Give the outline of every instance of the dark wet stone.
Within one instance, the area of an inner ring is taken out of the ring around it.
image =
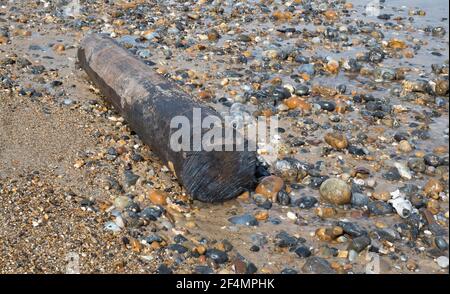
[[[316,198],[312,196],[302,196],[302,197],[295,201],[295,205],[303,209],[308,209],[313,208],[318,201],[317,198]]]
[[[410,201],[413,206],[418,209],[419,209],[426,206],[427,201],[423,196],[415,194],[410,197]]]
[[[386,240],[392,243],[401,240],[401,236],[398,231],[395,230],[390,228],[387,228],[383,229],[375,229],[373,232],[378,239],[382,240]]]
[[[369,201],[369,197],[361,193],[352,193],[351,204],[355,207],[363,207],[368,205]]]
[[[154,242],[162,242],[162,238],[159,236],[155,234],[151,234],[151,235],[144,238],[144,241],[148,244],[150,244]]]
[[[310,62],[310,58],[302,55],[296,55],[295,60],[297,63],[308,64]]]
[[[348,62],[349,67],[348,71],[353,72],[359,72],[362,67],[362,65],[354,58],[350,58]]]
[[[336,88],[339,93],[344,94],[346,92],[347,88],[348,87],[344,84],[341,84],[336,87]]]
[[[152,220],[154,221],[162,215],[163,211],[161,208],[157,207],[147,207],[140,212],[141,217],[145,219]]]
[[[51,87],[57,87],[62,85],[63,83],[63,82],[56,80],[54,81],[53,81],[50,83]]]
[[[268,220],[269,220],[269,222],[275,225],[278,225],[282,223],[282,220],[276,217],[270,216]]]
[[[309,187],[313,188],[314,189],[319,189],[323,182],[330,178],[328,177],[330,176],[321,176],[317,177],[311,177],[310,184],[309,182]]]
[[[439,236],[435,238],[434,242],[437,248],[439,248],[439,249],[444,251],[448,249],[448,244],[447,242],[443,237]]]
[[[178,234],[174,237],[174,242],[178,244],[184,243],[185,242],[189,240],[183,236],[184,235]]]
[[[275,244],[279,247],[285,248],[288,247],[293,247],[297,245],[298,243],[298,239],[290,235],[286,232],[284,231],[280,231],[275,237]]]
[[[285,206],[289,205],[291,200],[289,194],[283,189],[279,191],[277,195],[277,201],[280,205],[284,205]]]
[[[405,140],[408,140],[409,136],[410,135],[406,132],[398,132],[394,135],[394,139],[398,142]]]
[[[206,252],[206,256],[211,259],[216,263],[218,264],[222,264],[228,261],[228,256],[226,252],[216,249],[212,248],[214,249],[208,249]]]
[[[298,271],[294,269],[290,268],[285,268],[279,273],[284,274],[298,274]]]
[[[288,135],[287,143],[291,145],[293,147],[298,147],[302,146],[306,144],[305,140],[302,139],[297,137],[289,137]]]
[[[381,48],[374,48],[373,49],[369,51],[368,55],[368,59],[369,61],[374,63],[378,63],[382,62],[385,57],[385,55]]]
[[[135,202],[131,202],[126,208],[125,206],[125,211],[128,212],[136,213],[136,217],[138,217],[138,216],[137,212],[138,213],[141,211],[140,208],[139,204]]]
[[[41,74],[45,71],[45,67],[42,65],[33,65],[35,66],[31,66],[31,73],[37,75],[37,74]]]
[[[80,201],[80,205],[83,207],[89,207],[95,204],[95,202],[89,199],[84,199]]]
[[[169,250],[175,251],[179,253],[180,254],[186,253],[188,250],[187,248],[179,244],[170,244],[168,247]]]
[[[294,28],[281,28],[277,29],[278,32],[285,33],[292,33],[296,32],[296,29]]]
[[[321,171],[315,168],[312,168],[308,170],[308,175],[310,175],[312,177],[321,177]]]
[[[302,268],[303,273],[320,274],[334,274],[336,273],[334,269],[332,269],[330,263],[325,259],[320,257],[314,256],[308,258],[306,262]]]
[[[423,159],[424,159],[425,164],[430,166],[437,167],[440,165],[441,161],[440,157],[436,155],[432,154],[426,154]]]
[[[373,201],[368,204],[368,209],[371,214],[376,215],[383,215],[390,214],[394,212],[392,206],[389,204],[383,201]]]
[[[438,26],[439,27],[435,27],[431,30],[432,36],[439,37],[445,36],[446,35],[446,31],[444,27]]]
[[[232,250],[233,249],[233,245],[226,239],[225,239],[221,241],[222,244],[225,252],[228,252]]]
[[[358,95],[354,95],[353,98],[353,102],[357,103],[361,103],[365,100],[362,98],[364,98],[362,94],[356,94]]]
[[[381,14],[377,16],[378,19],[385,20],[389,20],[391,17],[391,15],[389,14]]]
[[[319,101],[318,104],[320,105],[321,109],[326,110],[331,112],[335,110],[336,106],[336,104],[334,102],[330,101]]]
[[[16,64],[19,68],[23,68],[31,65],[32,64],[28,59],[21,57],[20,57],[16,59]]]
[[[441,157],[440,166],[443,166],[448,167],[450,162],[450,157],[448,156],[446,156],[442,158]]]
[[[422,173],[426,170],[426,166],[425,162],[423,158],[412,158],[408,160],[408,167],[413,171],[417,173]]]
[[[251,38],[249,36],[244,34],[241,34],[237,36],[236,39],[237,41],[244,42],[251,42]]]
[[[138,153],[134,152],[131,155],[131,159],[136,162],[140,162],[144,160],[143,156]]]
[[[265,197],[261,195],[256,194],[255,198],[254,196],[254,201],[257,206],[268,210],[271,209],[272,205],[272,202],[268,199]]]
[[[163,264],[161,264],[157,269],[157,273],[160,274],[171,274],[173,273],[172,269],[170,269],[167,265]]]
[[[108,155],[117,156],[118,154],[115,148],[114,147],[110,147],[107,149],[107,153]]]
[[[302,86],[298,86],[295,91],[295,94],[299,96],[306,96],[310,94],[310,89],[309,87],[305,85],[300,85]]]
[[[194,270],[194,273],[199,274],[212,274],[215,272],[208,266],[196,266]]]
[[[354,238],[359,237],[364,235],[368,235],[368,233],[366,229],[365,229],[361,226],[355,223],[351,222],[342,221],[338,221],[336,224],[342,228],[344,232]]]
[[[298,73],[305,73],[309,75],[310,76],[314,76],[315,72],[315,69],[313,64],[302,64],[298,69]]]
[[[354,238],[351,243],[350,243],[348,248],[349,250],[353,250],[359,253],[359,252],[363,251],[366,247],[370,245],[371,241],[371,239],[366,235],[362,235],[362,236]]]
[[[382,174],[382,177],[387,180],[392,181],[397,181],[401,179],[401,176],[397,168],[393,167],[386,171],[388,172]]]
[[[260,247],[256,245],[253,245],[248,249],[253,252],[257,252],[260,251]]]
[[[281,86],[280,86],[273,88],[271,92],[271,96],[274,101],[281,101],[290,97],[291,97],[291,94],[288,89],[285,88]]]
[[[410,183],[406,183],[406,184],[399,189],[399,190],[407,196],[412,196],[416,194],[419,190],[419,187],[414,184]]]
[[[32,98],[41,97],[42,97],[42,93],[38,92],[33,88],[21,88],[19,91],[19,95],[23,96],[27,96]],[[48,109],[46,109],[48,113],[50,113]]]
[[[412,135],[422,140],[425,140],[430,139],[431,135],[430,134],[427,130],[423,130],[417,129],[412,131]]]
[[[371,117],[372,116],[379,119],[383,119],[387,114],[383,111],[379,110],[380,111],[375,111],[371,113]]]
[[[256,234],[252,234],[250,237],[253,245],[258,245],[256,246],[262,247],[269,242],[268,241],[266,237],[266,236],[261,233],[254,233]]]
[[[13,65],[16,61],[12,58],[7,57],[0,60],[0,66]]]
[[[258,222],[255,217],[249,214],[243,214],[245,215],[235,216],[234,216],[228,219],[228,221],[236,225],[256,226],[258,225]]]
[[[252,274],[256,273],[258,269],[257,268],[255,264],[251,262],[250,261],[247,265],[247,269],[246,274]]]
[[[112,189],[116,191],[121,192],[123,191],[123,189],[119,182],[115,179],[112,177],[108,177],[106,180],[108,184],[108,186]]]
[[[362,194],[364,191],[364,187],[361,185],[356,184],[358,183],[352,182],[351,185],[351,192],[354,193],[358,193]],[[361,169],[359,169],[360,172],[365,172]],[[366,174],[368,175],[371,173]]]
[[[439,223],[433,222],[435,223],[428,224],[428,228],[434,235],[439,236],[446,236],[444,235],[448,234],[448,227],[447,229],[438,224]]]
[[[306,258],[310,256],[312,254],[310,250],[307,246],[300,246],[295,249],[295,253],[298,254],[296,255],[302,258]]]
[[[0,87],[7,89],[9,89],[13,87],[14,83],[8,76],[0,76]]]
[[[347,149],[348,149],[349,153],[353,155],[362,156],[367,155],[369,153],[366,148],[362,147],[360,147],[353,145],[349,145]]]
[[[139,178],[139,176],[135,174],[130,170],[126,170],[124,173],[124,181],[126,186],[131,186],[135,185],[137,181]]]

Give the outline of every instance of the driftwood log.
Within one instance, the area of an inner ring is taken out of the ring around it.
[[[84,38],[78,50],[78,63],[86,72],[90,78],[101,91],[107,101],[122,115],[129,125],[172,171],[190,196],[201,201],[210,202],[220,202],[237,196],[254,185],[254,179],[256,164],[256,153],[249,151],[183,151],[175,152],[170,147],[170,137],[176,129],[170,129],[170,122],[173,117],[181,115],[186,116],[193,127],[193,107],[200,108],[203,117],[210,115],[221,117],[216,111],[196,101],[182,90],[179,86],[155,72],[152,68],[129,53],[115,41],[108,37],[97,34],[90,34]]]

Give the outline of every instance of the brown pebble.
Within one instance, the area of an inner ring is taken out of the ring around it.
[[[391,198],[391,196],[389,192],[385,191],[380,191],[382,192],[374,192],[372,193],[372,197],[377,200],[386,201],[390,200]]]
[[[397,39],[391,39],[388,43],[388,47],[392,48],[393,49],[403,49],[407,47],[404,41]]]
[[[439,193],[443,191],[444,189],[444,187],[440,181],[436,179],[432,178],[425,184],[423,190],[425,194],[425,195],[434,198],[439,197]]]
[[[427,209],[434,215],[438,214],[440,209],[440,205],[438,200],[432,198],[428,200],[427,205]]]
[[[200,254],[201,255],[205,254],[206,250],[206,247],[202,245],[199,245],[195,247],[194,250],[196,252]]]
[[[134,239],[132,239],[130,243],[131,244],[131,248],[133,252],[137,252],[137,253],[141,251],[142,247],[142,244],[138,241],[140,240]]]
[[[347,138],[343,134],[335,132],[329,132],[331,133],[327,133],[324,138],[326,143],[327,143],[334,148],[338,149],[342,149],[347,148],[348,144]]]
[[[334,21],[338,19],[338,15],[336,11],[330,9],[330,10],[325,11],[324,15],[327,20]]]
[[[259,221],[263,221],[268,219],[269,215],[270,214],[266,211],[257,211],[259,212],[255,213],[255,218]]]
[[[65,46],[62,44],[56,44],[53,46],[53,50],[58,53],[60,53],[64,51],[65,51]]]
[[[400,152],[407,153],[411,152],[413,149],[410,143],[406,140],[401,140],[403,141],[400,141],[397,148]]]
[[[276,202],[278,192],[284,187],[284,182],[280,177],[274,176],[273,175],[264,178],[257,187],[255,191],[255,192],[264,196],[273,202]]]
[[[315,214],[320,217],[325,219],[326,218],[330,218],[334,217],[337,213],[335,209],[330,207],[318,207],[314,209]]]
[[[412,260],[408,260],[406,264],[407,269],[411,271],[415,271],[417,268],[417,263]]]
[[[323,182],[320,187],[319,191],[320,193],[321,199],[332,204],[341,205],[345,204],[350,203],[351,199],[351,190],[348,184],[344,181],[340,179],[334,178],[330,178]]]
[[[6,36],[0,36],[0,44],[3,44],[1,45],[6,44],[7,44],[9,40]]]
[[[233,262],[234,268],[236,274],[245,274],[247,270],[247,264],[245,262],[238,258],[235,258]]]
[[[149,194],[149,198],[152,203],[156,205],[165,205],[167,204],[166,200],[167,196],[164,192],[155,190],[151,190]]]

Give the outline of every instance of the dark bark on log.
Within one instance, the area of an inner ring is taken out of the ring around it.
[[[90,34],[83,40],[78,51],[78,63],[86,72],[105,97],[125,119],[130,126],[172,171],[191,197],[202,201],[211,202],[223,201],[237,196],[254,185],[254,178],[256,163],[256,153],[248,151],[185,151],[175,152],[170,147],[170,137],[176,129],[170,129],[170,122],[173,117],[183,115],[189,119],[192,128],[194,107],[201,108],[202,118],[208,115],[213,115],[221,117],[216,111],[194,100],[182,90],[173,82],[157,74],[152,68],[133,56],[112,39],[98,34]]]

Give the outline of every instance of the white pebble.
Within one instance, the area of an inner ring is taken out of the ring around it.
[[[442,268],[448,268],[449,264],[449,258],[445,256],[441,256],[436,259],[437,264]]]
[[[288,218],[292,220],[296,220],[297,218],[296,214],[292,212],[288,212],[287,215]]]

